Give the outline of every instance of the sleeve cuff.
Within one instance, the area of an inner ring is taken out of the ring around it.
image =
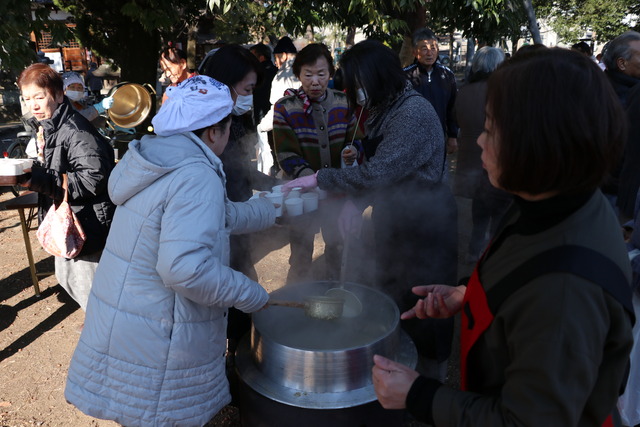
[[[433,424],[433,402],[436,391],[443,385],[440,382],[434,379],[421,376],[415,380],[410,389],[406,399],[406,407],[410,414],[419,421],[429,424]]]

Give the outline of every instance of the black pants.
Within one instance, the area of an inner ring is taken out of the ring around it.
[[[321,201],[318,211],[312,214],[306,214],[299,219],[293,218],[290,227],[290,241],[291,253],[289,261],[290,269],[287,279],[287,283],[293,283],[311,280],[337,280],[339,277],[343,242],[338,230],[337,221],[338,216],[344,204],[344,198],[330,198]],[[313,257],[315,234],[321,229],[325,247],[324,255],[325,261],[325,267],[324,272],[319,274],[315,278],[311,273],[311,268]]]

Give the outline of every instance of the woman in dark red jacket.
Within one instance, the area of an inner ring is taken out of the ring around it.
[[[485,128],[477,142],[483,150],[482,160],[492,185],[514,194],[514,202],[466,286],[427,285],[413,288],[415,294],[425,297],[401,318],[445,318],[461,312],[461,390],[454,389],[380,356],[374,356],[373,380],[378,399],[386,409],[407,408],[415,417],[435,426],[473,425],[484,426],[593,426],[612,425],[612,414],[627,372],[632,339],[633,310],[631,305],[630,266],[617,219],[598,186],[617,160],[622,150],[625,133],[624,113],[613,91],[599,68],[586,56],[563,49],[544,49],[516,55],[489,78]]]

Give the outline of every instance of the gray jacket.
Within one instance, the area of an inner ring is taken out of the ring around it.
[[[407,88],[402,94],[385,106],[371,113],[365,125],[365,133],[367,137],[363,142],[366,154],[369,150],[376,151],[373,156],[369,156],[368,160],[358,167],[341,169],[326,168],[319,171],[318,182],[321,189],[329,191],[346,192],[353,195],[362,194],[362,190],[372,190],[391,189],[408,182],[430,185],[439,183],[443,180],[445,156],[444,137],[438,116],[429,102],[414,90]]]

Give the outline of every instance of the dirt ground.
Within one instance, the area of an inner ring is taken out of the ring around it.
[[[66,402],[63,393],[68,365],[77,342],[84,315],[76,303],[67,296],[51,273],[40,279],[41,295],[37,297],[31,284],[26,253],[18,213],[14,210],[3,210],[2,204],[14,196],[10,193],[2,193],[0,197],[0,427],[45,426],[49,427],[60,426],[70,427],[85,426],[113,427],[118,424],[88,417]],[[254,255],[260,283],[269,291],[275,290],[284,284],[288,268],[289,248],[287,242],[286,228],[274,228],[260,234],[257,239],[270,245]],[[32,231],[29,235],[38,272],[53,272],[53,258],[43,251]],[[237,410],[229,405],[206,426],[239,426]],[[462,265],[458,267],[460,276],[468,273],[470,266]],[[321,253],[323,244],[317,236],[316,248]],[[460,215],[466,215],[467,207],[462,206]],[[462,230],[461,246],[465,239],[466,231]],[[456,360],[452,357],[452,367]]]

